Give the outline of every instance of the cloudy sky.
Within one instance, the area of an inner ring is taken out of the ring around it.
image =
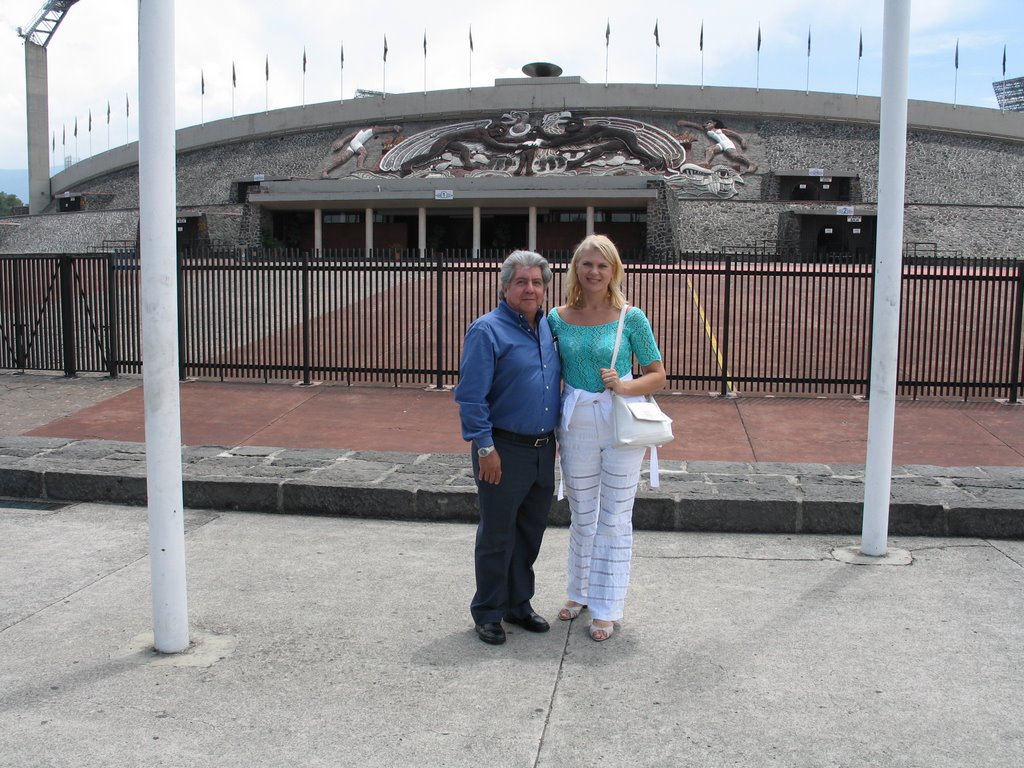
[[[506,4],[407,0],[356,3],[309,0],[175,0],[178,127],[249,113],[353,97],[356,89],[404,92],[492,85],[496,78],[521,77],[521,66],[532,61],[550,61],[594,84],[612,82],[703,85],[825,91],[878,96],[881,82],[883,0],[823,3],[819,0],[732,0],[720,3],[670,1],[549,3],[543,12],[524,12]],[[138,0],[80,0],[69,12],[48,46],[51,136],[55,141],[54,165],[62,165],[65,154],[83,158],[137,139]],[[1024,4],[1018,0],[918,0],[912,4],[910,98],[995,108],[992,82],[1003,78],[1003,50],[1006,45],[1006,78],[1024,76]],[[15,28],[29,26],[44,3],[40,0],[4,0],[0,8],[0,72],[5,73],[0,99],[0,169],[26,168],[23,42]],[[387,65],[382,60],[385,35],[388,47]],[[655,47],[656,23],[661,46]],[[857,57],[862,34],[863,57]]]

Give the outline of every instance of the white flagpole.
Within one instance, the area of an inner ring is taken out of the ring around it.
[[[876,256],[868,427],[861,553],[880,557],[886,555],[891,486],[901,289],[907,127],[910,0],[885,0],[883,24],[883,47],[878,186],[877,251]]]
[[[139,2],[139,160],[141,288],[146,464],[149,531],[149,555],[152,585],[154,646],[157,653],[181,653],[189,647],[182,485],[177,321],[175,101],[174,2]]]

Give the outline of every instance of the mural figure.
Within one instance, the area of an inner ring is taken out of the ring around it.
[[[356,166],[359,170],[364,168],[367,155],[365,144],[373,138],[385,134],[396,134],[401,132],[401,126],[395,125],[380,125],[361,128],[345,134],[333,143],[331,147],[331,154],[321,174],[321,178],[330,178],[331,172],[340,167],[355,155],[357,157]]]
[[[567,114],[559,120],[562,133],[551,133],[541,127],[538,138],[531,141],[531,145],[539,148],[556,149],[578,148],[582,151],[566,160],[566,170],[574,170],[608,153],[626,152],[640,160],[645,168],[653,170],[664,170],[667,164],[665,156],[657,156],[647,151],[640,145],[636,131],[626,128],[617,127],[599,119],[587,120]]]
[[[712,160],[719,154],[733,162],[732,166],[737,172],[756,173],[758,165],[736,150],[736,144],[745,149],[747,144],[741,135],[727,128],[720,120],[710,119],[701,124],[683,120],[677,121],[677,126],[702,130],[709,140],[709,144],[705,151],[704,165],[710,168]]]
[[[407,176],[418,168],[429,165],[449,153],[458,156],[464,169],[488,167],[489,162],[485,160],[481,162],[475,161],[475,155],[480,154],[476,147],[481,147],[503,153],[513,152],[520,147],[521,141],[508,141],[510,126],[502,122],[489,121],[461,126],[452,126],[433,141],[427,149],[402,161],[398,169],[401,176]]]

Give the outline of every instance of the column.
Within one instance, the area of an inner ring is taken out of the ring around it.
[[[41,214],[50,202],[50,174],[49,141],[47,53],[46,48],[25,39],[27,137],[28,149],[29,193],[27,203],[31,215]],[[59,165],[63,166],[64,158],[61,156]]]
[[[535,252],[537,248],[537,206],[529,206],[528,229],[528,249]]]
[[[319,258],[322,254],[323,246],[323,211],[320,207],[314,210],[314,256]]]
[[[586,211],[586,235],[589,236],[595,233],[594,232],[595,208],[592,206],[587,206]]]
[[[477,260],[480,256],[481,242],[481,210],[479,206],[473,206],[472,243],[472,258]]]
[[[365,209],[364,217],[366,249],[366,253],[367,257],[372,257],[372,252],[374,247],[373,232],[373,227],[374,209],[370,207]]]
[[[418,210],[418,252],[419,258],[425,258],[426,254],[426,208],[421,206]]]

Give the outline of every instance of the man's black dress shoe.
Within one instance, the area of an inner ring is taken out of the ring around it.
[[[522,617],[516,617],[506,616],[504,620],[509,623],[519,626],[528,631],[537,633],[541,633],[549,631],[550,627],[549,623],[543,618],[535,612],[531,612],[528,616]]]
[[[505,631],[499,622],[492,622],[494,623],[476,624],[475,629],[480,639],[487,644],[498,645],[505,643],[506,639]]]

